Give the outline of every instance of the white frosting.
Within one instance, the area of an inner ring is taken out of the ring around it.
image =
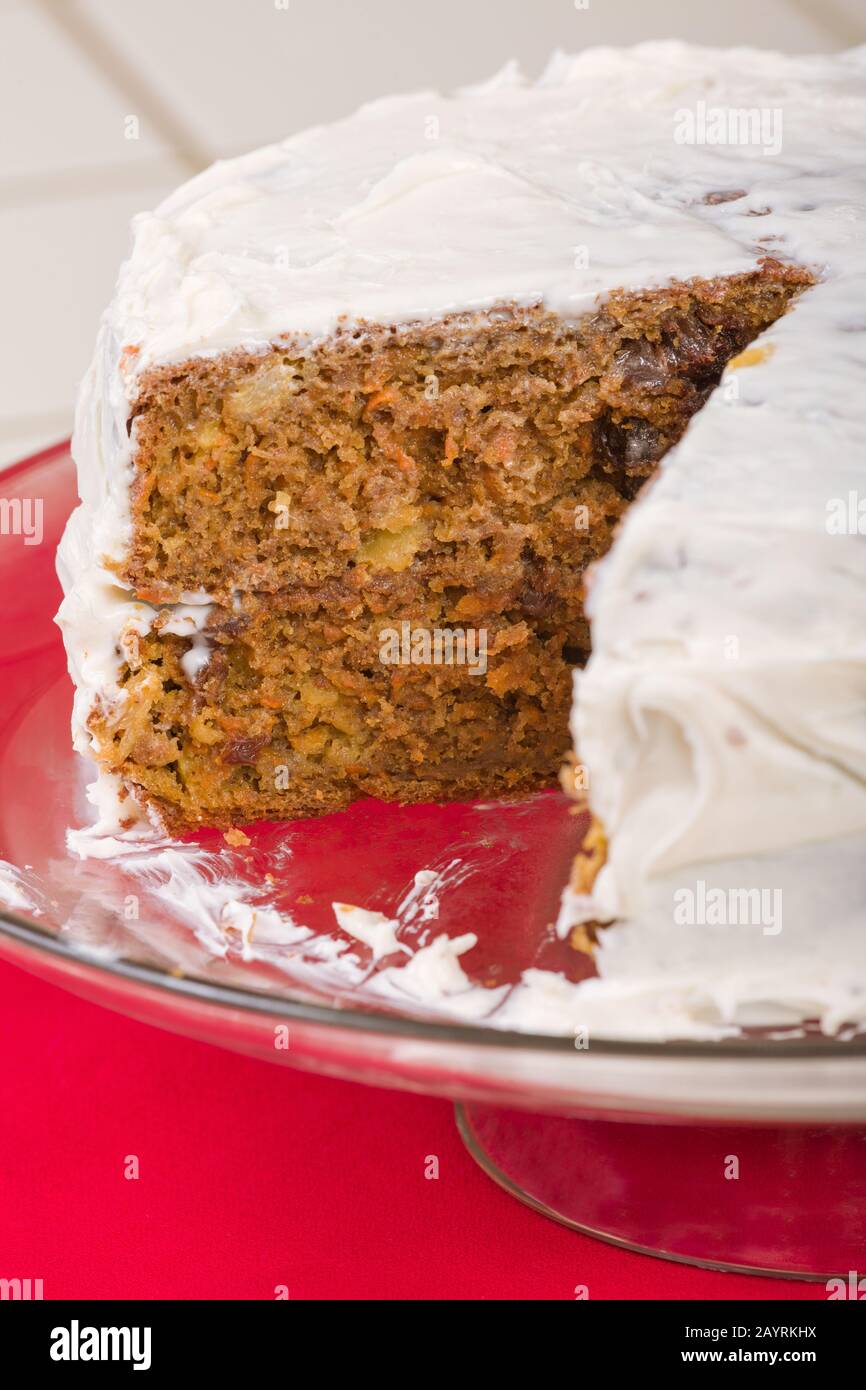
[[[613,286],[649,286],[674,276],[726,274],[754,266],[758,237],[774,239],[789,257],[807,260],[850,245],[849,184],[826,191],[833,165],[849,177],[859,116],[856,99],[864,55],[805,58],[746,50],[715,51],[666,43],[555,56],[538,85],[526,85],[514,64],[489,83],[446,99],[430,92],[375,101],[347,120],[315,128],[231,161],[218,162],[133,223],[133,245],[103,323],[96,379],[84,393],[134,395],[136,377],[157,363],[239,347],[264,347],[281,335],[318,341],[344,321],[402,322],[510,301],[545,304],[566,316],[583,311]],[[678,143],[683,114],[702,105],[781,111],[781,147]],[[707,205],[704,195],[744,188],[746,198]],[[829,223],[817,245],[814,223]],[[772,208],[768,222],[749,215]],[[830,130],[841,142],[827,150]]]
[[[401,945],[396,934],[399,924],[397,920],[388,918],[382,913],[357,907],[351,904],[333,903],[332,908],[339,927],[345,932],[370,947],[374,962],[397,951],[407,951],[407,948]]]
[[[213,607],[204,595],[183,595],[189,601],[160,610],[136,598],[94,558],[94,517],[85,502],[72,513],[57,553],[57,568],[65,596],[56,618],[64,634],[70,673],[75,686],[72,726],[75,749],[87,755],[94,741],[86,722],[97,697],[108,710],[119,708],[127,696],[118,681],[134,638],[146,635],[159,618],[163,631],[193,638],[189,651],[180,659],[185,674],[192,683],[209,658],[209,645],[202,632]],[[109,783],[103,797],[110,809],[112,779],[104,772],[101,778]],[[135,812],[128,799],[121,807],[121,818],[125,819]],[[98,790],[91,792],[91,799],[101,794]]]
[[[473,988],[458,959],[477,944],[478,937],[471,932],[458,937],[451,938],[444,934],[438,936],[429,944],[412,953],[408,962],[381,972],[372,983],[376,991],[388,995],[394,990],[418,1002],[434,1004],[456,995],[465,995],[471,992],[483,995],[488,992]]]
[[[582,312],[611,287],[659,284],[674,276],[725,274],[752,268],[767,236],[790,257],[811,257],[814,219],[803,205],[830,206],[825,176],[831,165],[848,168],[845,132],[856,130],[855,90],[864,62],[860,51],[836,57],[791,57],[749,50],[709,51],[674,42],[554,56],[538,85],[527,85],[513,63],[490,82],[448,98],[429,92],[374,101],[346,120],[306,131],[239,158],[218,162],[133,222],[133,244],[100,330],[95,357],[82,386],[74,440],[82,497],[92,514],[94,553],[119,557],[129,539],[128,487],[133,446],[126,429],[140,374],[153,365],[238,347],[263,348],[280,335],[313,342],[331,333],[340,321],[405,322],[506,302],[545,304],[566,315]],[[782,109],[784,117],[782,153],[768,156],[761,145],[677,144],[681,114],[701,104]],[[709,193],[746,187],[747,197],[710,206],[701,200]],[[837,186],[830,197],[840,241],[848,228]],[[773,214],[759,221],[749,215],[771,206]]]
[[[589,769],[590,800],[610,839],[609,855],[589,903],[566,897],[559,927],[590,916],[621,919],[604,934],[597,964],[601,978],[586,994],[605,1006],[634,1010],[633,1026],[684,1033],[689,1019],[768,1020],[776,1004],[795,1017],[816,1016],[828,1032],[864,1015],[866,977],[866,503],[866,430],[861,394],[866,340],[863,186],[852,170],[862,165],[863,83],[837,102],[808,105],[804,90],[777,85],[771,101],[784,110],[786,137],[761,226],[780,239],[786,253],[821,269],[824,280],[764,335],[765,359],[728,372],[709,407],[694,419],[681,443],[664,459],[656,482],[632,508],[591,585],[592,658],[575,680],[574,737],[580,759]],[[759,889],[778,894],[785,914],[780,931],[764,936],[749,924],[676,923],[675,904],[702,886],[730,895]],[[862,64],[862,53],[838,60],[840,73]],[[808,116],[814,127],[800,145],[800,126]],[[804,157],[813,138],[824,151]],[[784,168],[802,168],[795,182]]]
[[[849,846],[866,843],[866,546],[860,533],[833,534],[827,516],[833,500],[863,497],[866,432],[859,406],[865,339],[862,168],[866,51],[810,58],[665,43],[555,57],[538,85],[526,86],[513,64],[490,83],[448,99],[429,92],[373,103],[351,118],[211,168],[134,223],[134,244],[101,327],[95,360],[82,387],[74,441],[82,500],[62,544],[59,566],[67,596],[60,614],[76,686],[76,747],[87,750],[86,717],[96,696],[116,701],[122,632],[145,632],[155,613],[118,587],[99,561],[121,558],[130,538],[128,498],[135,434],[126,428],[141,372],[156,364],[237,347],[263,348],[280,335],[312,344],[346,321],[409,322],[509,301],[578,315],[609,289],[747,271],[765,253],[810,266],[822,280],[765,337],[767,360],[731,372],[626,519],[611,554],[597,570],[591,598],[594,655],[576,682],[575,737],[612,849],[590,905],[567,902],[561,926],[589,911],[626,919],[605,937],[597,992],[650,965],[660,988],[683,956],[682,932],[670,936],[671,894],[690,883],[785,888],[786,928],[772,942],[773,975],[787,999],[816,1001],[829,1017],[852,981],[817,986],[818,936],[813,930],[828,879],[841,882],[833,909],[853,933],[865,899]],[[692,981],[722,967],[709,933],[696,928],[688,954]],[[177,614],[196,636],[184,665],[192,679],[206,660],[206,594],[195,615]],[[768,987],[764,963],[749,979],[733,971],[744,1000]],[[753,120],[759,141],[731,144],[732,126]]]
[[[0,903],[13,911],[29,912],[35,915],[41,915],[42,911],[35,896],[29,891],[20,870],[13,865],[0,860]]]

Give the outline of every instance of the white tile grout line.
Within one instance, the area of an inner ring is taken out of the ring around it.
[[[7,414],[0,415],[0,445],[17,436],[46,432],[60,438],[64,437],[69,433],[71,414],[69,409],[56,409],[44,412],[28,413],[19,415]]]
[[[121,163],[104,165],[88,170],[59,170],[54,174],[23,175],[0,180],[0,209],[56,199],[72,199],[114,192],[134,192],[137,187],[143,190],[164,178],[172,183],[210,163],[213,156],[151,90],[104,34],[88,20],[71,0],[35,0],[48,18],[123,97],[138,106],[139,111],[168,146],[166,154],[133,166]],[[18,437],[41,438],[40,449],[69,435],[71,412],[53,410],[45,413],[5,414],[0,418],[0,450]],[[5,471],[14,460],[0,461],[0,472]]]
[[[125,163],[109,164],[86,170],[58,170],[54,174],[24,175],[0,180],[0,209],[58,199],[68,200],[113,192],[134,192],[136,188],[146,189],[163,180],[176,185],[181,175],[190,173],[211,162],[211,152],[201,147],[182,122],[174,117],[102,34],[90,24],[70,0],[36,0],[49,19],[124,97],[137,104],[141,113],[169,146],[166,155],[131,166]],[[38,449],[69,436],[72,410],[55,410],[42,413],[4,414],[0,419],[0,450],[18,438],[39,438]],[[0,460],[0,473],[6,470],[15,459]]]
[[[139,189],[143,192],[167,181],[172,188],[183,178],[187,177],[188,171],[170,151],[164,155],[140,160],[133,164],[124,162],[108,163],[83,169],[59,169],[31,175],[23,174],[0,179],[0,210],[54,201],[74,201],[78,199],[115,193],[133,193]]]
[[[145,76],[134,66],[101,28],[79,8],[75,0],[35,0],[43,11],[115,89],[138,108],[138,114],[146,118],[190,174],[212,163],[215,154],[201,143],[180,114],[172,110],[151,87]]]

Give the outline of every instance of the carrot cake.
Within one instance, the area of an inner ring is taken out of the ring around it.
[[[631,911],[648,876],[701,861],[757,855],[866,833],[866,650],[862,422],[853,400],[864,335],[860,207],[856,184],[864,54],[811,58],[667,43],[555,56],[536,85],[511,65],[490,82],[445,99],[432,92],[374,102],[350,118],[210,168],[134,223],[134,238],[80,395],[74,444],[82,500],[61,543],[62,625],[75,687],[74,744],[95,760],[122,823],[141,808],[171,832],[325,813],[366,795],[404,802],[525,793],[553,782],[574,733],[579,773],[609,845],[600,874],[580,872],[564,906],[563,926]],[[833,529],[833,499],[848,512]]]

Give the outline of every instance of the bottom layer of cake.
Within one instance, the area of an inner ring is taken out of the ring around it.
[[[362,616],[351,620],[278,611],[281,599],[271,596],[240,614],[212,611],[202,641],[208,645],[194,673],[187,638],[163,631],[126,635],[127,673],[120,702],[95,709],[89,726],[101,749],[101,764],[112,771],[174,831],[199,824],[224,826],[262,818],[286,819],[332,811],[364,796],[410,802],[521,794],[553,782],[566,749],[570,682],[564,632],[535,633],[523,622],[492,617],[473,627],[438,624],[426,613],[421,621]]]

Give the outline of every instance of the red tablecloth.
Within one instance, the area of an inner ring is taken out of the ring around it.
[[[572,1299],[576,1285],[587,1284],[591,1298],[825,1298],[824,1286],[699,1271],[619,1250],[567,1231],[525,1208],[488,1181],[463,1149],[446,1102],[304,1075],[163,1033],[88,1004],[0,962],[0,1118],[0,1277],[43,1278],[45,1297],[272,1298],[279,1284],[295,1299]],[[439,1156],[439,1181],[424,1179],[425,1158]],[[130,1181],[123,1172],[128,1156],[137,1155],[140,1177]]]

